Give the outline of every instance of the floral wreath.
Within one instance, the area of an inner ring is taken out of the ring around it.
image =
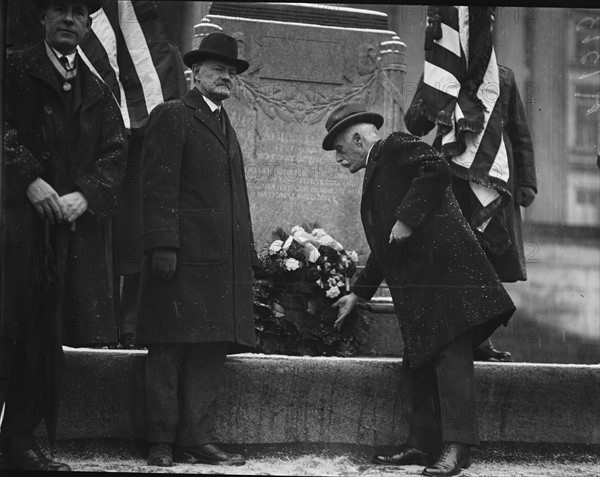
[[[254,310],[258,349],[266,353],[320,356],[351,356],[359,353],[361,341],[368,329],[367,320],[360,309],[355,309],[346,320],[341,331],[333,327],[337,317],[337,309],[332,306],[336,300],[350,292],[350,280],[356,272],[358,257],[356,251],[348,251],[322,228],[303,226],[294,226],[289,234],[280,227],[273,232],[274,242],[259,254],[259,265],[254,286]]]

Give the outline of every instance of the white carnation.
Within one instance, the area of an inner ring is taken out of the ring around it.
[[[292,271],[297,270],[300,266],[300,262],[297,260],[293,258],[289,258],[285,260],[284,264],[286,268],[288,271]]]
[[[269,248],[269,253],[270,255],[274,255],[281,251],[284,244],[282,240],[276,240],[274,241],[273,241]]]
[[[326,291],[326,296],[329,298],[336,298],[340,293],[340,291],[338,286],[333,286]]]

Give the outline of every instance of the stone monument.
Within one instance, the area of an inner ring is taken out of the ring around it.
[[[370,109],[384,115],[383,135],[403,128],[402,80],[405,72],[404,45],[395,33],[387,29],[387,15],[379,12],[340,7],[334,5],[214,2],[208,14],[194,29],[193,49],[207,33],[222,31],[237,38],[240,56],[250,62],[250,70],[237,77],[234,94],[226,103],[226,108],[238,133],[244,156],[256,245],[259,250],[271,241],[271,232],[277,227],[287,228],[304,223],[317,222],[348,249],[357,251],[363,265],[369,250],[361,225],[359,210],[363,173],[351,175],[337,164],[333,153],[321,150],[325,121],[331,110],[350,102],[363,102]]]

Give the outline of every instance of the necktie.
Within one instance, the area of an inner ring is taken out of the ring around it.
[[[226,135],[226,128],[224,115],[221,107],[220,109],[215,110],[215,115],[218,117],[220,125],[224,135]]]
[[[70,68],[68,60],[66,56],[61,56],[63,57],[58,58],[59,63],[63,66],[64,70],[63,76],[65,80],[62,87],[64,91],[71,91],[72,85],[67,80],[73,78],[73,72],[74,68]]]
[[[59,58],[59,61],[67,72],[68,71],[71,69],[69,66],[68,58],[65,56],[63,56]]]

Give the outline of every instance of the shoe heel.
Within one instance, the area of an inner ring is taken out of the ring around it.
[[[461,465],[461,468],[464,469],[468,469],[471,465],[471,456],[467,457]]]

